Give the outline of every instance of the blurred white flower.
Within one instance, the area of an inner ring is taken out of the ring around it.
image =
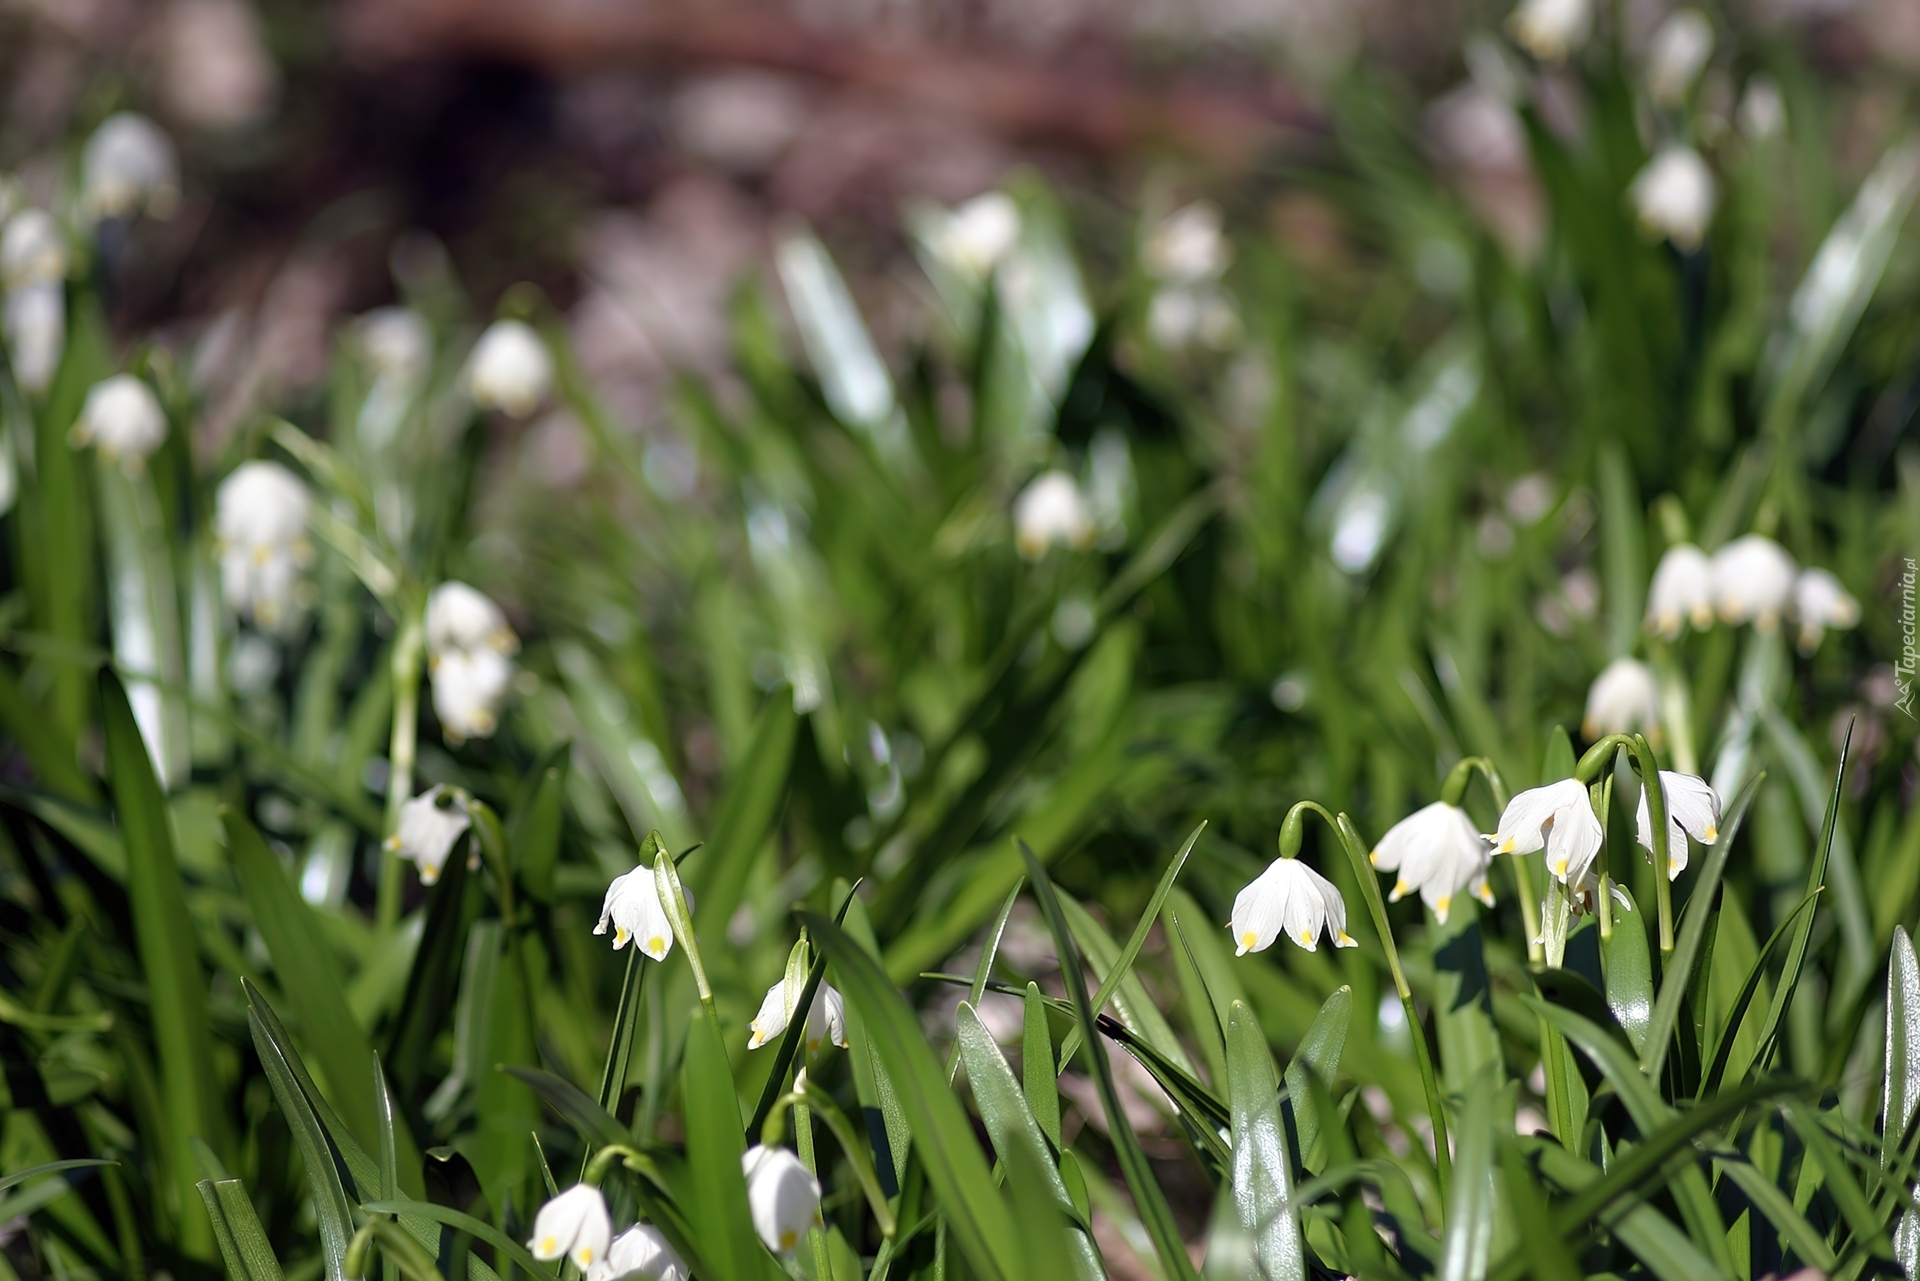
[[[1596,858],[1604,838],[1598,818],[1594,815],[1586,786],[1571,778],[1524,791],[1511,799],[1503,813],[1496,832],[1486,838],[1494,843],[1494,854],[1524,855],[1545,848],[1548,871],[1570,886],[1582,880]]]
[[[1649,91],[1656,102],[1665,107],[1678,107],[1685,99],[1695,80],[1710,58],[1714,45],[1714,33],[1711,21],[1700,10],[1688,7],[1674,11],[1656,31],[1649,49],[1646,73]]]
[[[1587,739],[1596,740],[1608,734],[1640,732],[1658,726],[1658,697],[1654,673],[1646,664],[1624,656],[1609,664],[1595,680],[1589,690],[1581,730]]]
[[[554,375],[551,354],[537,333],[523,322],[509,319],[497,321],[482,334],[470,355],[467,374],[469,390],[476,401],[485,408],[497,409],[517,418],[528,416],[548,395]]]
[[[1750,621],[1763,632],[1775,628],[1791,604],[1798,569],[1792,557],[1775,541],[1762,535],[1749,534],[1718,548],[1713,558],[1715,601],[1720,618],[1731,625]]]
[[[59,283],[64,277],[69,267],[69,252],[66,237],[52,215],[38,208],[26,207],[7,218],[0,236],[0,282],[9,291],[34,285]]]
[[[410,384],[425,374],[432,358],[432,335],[426,320],[412,309],[401,306],[387,306],[371,310],[358,317],[353,324],[354,335],[377,379],[392,379]]]
[[[526,1244],[537,1260],[550,1261],[566,1256],[583,1272],[589,1270],[608,1253],[611,1235],[611,1219],[603,1196],[598,1188],[588,1184],[578,1184],[546,1202],[537,1213],[532,1237]]]
[[[1793,591],[1793,613],[1799,625],[1798,642],[1803,653],[1810,653],[1817,649],[1826,629],[1844,630],[1854,627],[1861,617],[1858,603],[1845,589],[1836,576],[1826,569],[1814,568],[1801,571],[1795,580]]]
[[[1236,897],[1229,926],[1238,956],[1269,948],[1282,931],[1302,949],[1317,951],[1317,937],[1323,928],[1337,948],[1357,945],[1345,930],[1346,905],[1336,886],[1298,859],[1277,858],[1261,875],[1242,889]]]
[[[637,1224],[613,1239],[604,1259],[588,1270],[586,1281],[688,1281],[690,1270],[659,1229],[649,1224]]]
[[[1486,877],[1492,851],[1461,807],[1437,800],[1396,823],[1384,835],[1369,856],[1374,868],[1399,873],[1389,899],[1396,902],[1408,893],[1418,892],[1440,922],[1446,922],[1453,897],[1465,889],[1490,906],[1494,900]]]
[[[499,708],[511,687],[515,671],[511,661],[495,650],[448,650],[430,660],[433,705],[447,740],[457,745],[470,738],[487,738],[497,729]]]
[[[1182,208],[1159,222],[1146,237],[1142,253],[1143,264],[1150,275],[1163,282],[1179,284],[1193,284],[1216,279],[1223,273],[1231,258],[1231,246],[1224,236],[1222,215],[1217,207],[1208,201],[1197,201]]]
[[[1718,839],[1722,800],[1705,780],[1696,776],[1661,770],[1659,777],[1667,812],[1668,833],[1669,879],[1675,879],[1688,864],[1689,855],[1686,838],[1689,833],[1703,845],[1713,845]],[[1637,840],[1653,857],[1654,845],[1649,804],[1643,787],[1637,814]]]
[[[752,1035],[747,1048],[756,1049],[784,1034],[804,990],[805,974],[790,971],[789,975],[770,987],[757,1014],[750,1024]],[[844,1000],[834,988],[822,981],[808,1014],[804,1035],[808,1053],[818,1053],[827,1042],[845,1048],[849,1045],[845,1029]]]
[[[266,461],[243,462],[221,485],[217,494],[214,527],[224,595],[229,606],[264,629],[274,630],[293,616],[301,570],[313,560],[313,550],[305,535],[311,499],[307,486],[280,464]]]
[[[416,864],[422,884],[430,886],[437,882],[452,848],[471,827],[470,816],[463,800],[443,786],[437,785],[402,804],[395,832],[384,841],[385,848]]]
[[[450,580],[440,584],[430,595],[425,614],[426,640],[430,653],[443,653],[449,650],[491,649],[509,655],[518,649],[518,639],[497,604],[483,593],[464,583]]]
[[[105,460],[121,460],[127,467],[138,468],[164,440],[168,429],[165,414],[151,388],[135,375],[122,373],[95,384],[89,391],[69,436],[75,447],[94,445]]]
[[[169,218],[180,200],[178,159],[171,139],[149,117],[124,111],[105,119],[90,139],[82,156],[81,210],[88,219],[133,217],[143,212],[160,219]]]
[[[613,948],[620,951],[631,937],[642,953],[656,961],[664,960],[673,947],[674,937],[670,919],[659,893],[653,866],[644,863],[610,882],[594,935],[605,935],[610,922],[614,929]],[[683,888],[690,911],[693,906],[693,894]]]
[[[819,1223],[820,1185],[791,1150],[754,1145],[743,1154],[742,1167],[746,1180],[751,1217],[754,1227],[768,1249],[783,1254],[794,1250],[803,1234]]]
[[[279,73],[267,50],[253,9],[241,0],[171,0],[163,30],[163,89],[172,113],[194,125],[215,130],[239,129],[256,121],[271,109],[278,93]]]
[[[1690,252],[1701,245],[1716,205],[1716,187],[1711,171],[1697,152],[1681,143],[1664,145],[1633,180],[1628,192],[1642,226],[1648,231],[1671,240],[1678,249]]]
[[[1772,77],[1762,73],[1750,78],[1736,110],[1736,123],[1743,134],[1750,139],[1757,141],[1773,137],[1784,128],[1786,121],[1785,103],[1779,85]]]
[[[1682,543],[1669,548],[1658,564],[1649,590],[1646,623],[1647,630],[1671,640],[1678,637],[1689,621],[1697,631],[1711,627],[1714,618],[1715,580],[1712,560],[1696,545]]]
[[[1197,341],[1215,349],[1230,348],[1241,334],[1239,313],[1231,294],[1216,285],[1191,286],[1173,285],[1157,290],[1148,306],[1147,325],[1150,334],[1159,345],[1171,349],[1187,347]]]
[[[1065,471],[1053,470],[1043,474],[1030,483],[1015,500],[1013,512],[1018,550],[1028,559],[1039,559],[1055,544],[1083,550],[1092,543],[1096,531],[1087,503],[1075,479]]]
[[[58,368],[64,347],[65,329],[65,297],[63,284],[55,282],[31,284],[10,290],[5,296],[3,329],[14,376],[19,386],[28,393],[38,395],[46,390]]]
[[[1510,33],[1516,41],[1543,62],[1560,62],[1585,42],[1591,23],[1592,11],[1591,0],[1523,0],[1509,16],[1507,24]]]
[[[1018,242],[1021,226],[1020,212],[1016,203],[1004,192],[990,191],[965,202],[947,214],[932,239],[931,247],[938,256],[958,272],[977,279],[983,278],[996,268]]]

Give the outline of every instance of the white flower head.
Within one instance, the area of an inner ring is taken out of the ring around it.
[[[1768,75],[1761,73],[1750,78],[1736,108],[1736,122],[1742,133],[1751,140],[1760,141],[1770,138],[1782,131],[1786,123],[1786,105],[1778,82]]]
[[[1799,625],[1798,645],[1804,653],[1811,653],[1818,647],[1826,629],[1846,630],[1856,625],[1860,617],[1859,605],[1830,571],[1818,568],[1802,570],[1795,580],[1793,594],[1793,613]]]
[[[1491,906],[1493,899],[1487,877],[1491,851],[1461,807],[1437,800],[1396,823],[1380,840],[1370,856],[1374,868],[1399,873],[1389,898],[1391,902],[1417,891],[1441,923],[1446,922],[1453,899],[1464,890]]]
[[[934,238],[932,247],[937,256],[961,273],[977,279],[986,277],[1018,243],[1021,227],[1021,216],[1017,203],[1002,191],[990,191],[970,199],[947,214]]]
[[[1629,196],[1642,226],[1650,233],[1671,240],[1676,247],[1689,253],[1701,246],[1718,201],[1714,176],[1698,152],[1680,143],[1664,146],[1636,176],[1629,187]]]
[[[1732,625],[1750,621],[1762,631],[1773,631],[1791,604],[1798,570],[1793,558],[1774,540],[1755,533],[1735,540],[1718,549],[1713,560],[1716,608],[1722,620]]]
[[[1217,206],[1204,200],[1187,205],[1164,219],[1147,234],[1142,253],[1143,264],[1150,275],[1165,283],[1192,284],[1213,280],[1222,274],[1231,258],[1231,246],[1223,234],[1223,218]]]
[[[790,966],[788,974],[769,988],[758,1012],[750,1024],[752,1034],[747,1048],[757,1049],[782,1035],[788,1026],[804,990],[805,973]],[[849,1044],[845,1028],[845,1010],[843,997],[831,985],[821,982],[808,1014],[804,1034],[807,1052],[817,1054],[828,1042],[846,1049]]]
[[[0,285],[13,290],[36,284],[54,284],[64,279],[69,265],[69,254],[66,238],[53,216],[42,209],[28,207],[20,210],[5,220],[4,231],[0,231]]]
[[[494,649],[449,650],[432,657],[431,666],[432,695],[435,712],[448,739],[456,744],[470,738],[486,738],[497,728],[499,708],[511,687],[515,669],[511,661]]]
[[[437,785],[403,803],[395,831],[384,843],[387,849],[416,864],[422,884],[431,886],[437,881],[454,846],[470,830],[471,820],[465,802],[442,785]]]
[[[1086,500],[1074,478],[1066,472],[1054,469],[1043,474],[1031,482],[1015,500],[1013,511],[1017,546],[1024,557],[1038,560],[1055,544],[1083,550],[1092,543],[1096,530]]]
[[[1664,554],[1655,571],[1649,591],[1646,624],[1648,630],[1669,640],[1676,639],[1689,622],[1697,630],[1707,630],[1714,619],[1715,579],[1712,560],[1697,545],[1676,544]]]
[[[271,461],[250,461],[239,466],[222,483],[217,493],[214,525],[224,595],[229,606],[267,630],[274,629],[293,616],[302,568],[312,562],[313,550],[305,535],[311,500],[307,486],[285,467]]]
[[[1299,859],[1277,858],[1260,876],[1241,890],[1236,898],[1229,927],[1238,955],[1265,950],[1282,933],[1307,951],[1316,951],[1318,935],[1324,929],[1337,948],[1357,945],[1345,930],[1346,906],[1338,888]]]
[[[623,1277],[635,1281],[689,1281],[691,1274],[686,1264],[673,1248],[659,1229],[649,1224],[637,1224],[613,1239],[604,1258],[587,1272],[587,1281],[620,1281]]]
[[[164,440],[168,429],[165,414],[151,388],[137,376],[121,373],[95,384],[88,392],[70,437],[75,446],[94,445],[106,460],[118,459],[130,467],[138,467]]]
[[[130,217],[144,212],[161,219],[170,217],[179,200],[179,171],[177,155],[171,139],[149,117],[125,111],[105,119],[88,142],[82,157],[82,210],[91,219]]]
[[[402,306],[387,306],[374,309],[358,317],[353,324],[354,336],[375,376],[410,384],[426,373],[432,357],[432,335],[426,320],[417,312]]]
[[[589,1184],[578,1184],[546,1202],[537,1213],[532,1237],[526,1244],[536,1259],[547,1262],[566,1256],[585,1273],[608,1254],[611,1235],[611,1220],[603,1195],[597,1187]]]
[[[547,397],[553,378],[553,360],[545,344],[531,327],[518,320],[507,319],[494,322],[482,335],[472,350],[467,371],[468,390],[482,407],[500,410],[516,418],[525,418]]]
[[[509,625],[503,612],[493,600],[473,587],[459,581],[446,581],[437,586],[429,597],[425,617],[426,639],[430,653],[441,654],[453,650],[491,649],[502,654],[512,654],[518,647],[518,639]]]
[[[793,1251],[807,1230],[819,1224],[820,1186],[794,1153],[786,1149],[754,1145],[742,1157],[752,1224],[768,1249],[781,1255]]]
[[[594,934],[604,936],[610,923],[614,928],[613,947],[618,951],[632,938],[641,952],[655,961],[664,960],[673,947],[674,937],[670,918],[660,896],[653,866],[644,863],[610,882]],[[693,907],[693,893],[683,888],[690,912]]]
[[[1649,49],[1647,68],[1648,87],[1653,99],[1663,107],[1680,106],[1712,54],[1715,38],[1711,21],[1700,10],[1688,7],[1675,10],[1657,30]]]
[[[66,332],[64,287],[59,281],[23,285],[5,294],[3,329],[13,373],[19,386],[28,393],[38,395],[46,390],[59,366]]]
[[[1609,664],[1590,686],[1581,730],[1587,739],[1596,740],[1610,733],[1631,733],[1650,729],[1658,726],[1658,692],[1652,668],[1637,660],[1623,656]]]
[[[1525,855],[1544,848],[1549,872],[1570,886],[1580,881],[1595,861],[1604,840],[1599,819],[1594,815],[1586,786],[1571,778],[1528,790],[1512,798],[1502,815],[1496,833],[1489,835],[1495,854]]]
[[[1592,9],[1591,0],[1522,0],[1508,18],[1508,30],[1515,40],[1541,61],[1555,63],[1562,61],[1585,42],[1591,25]]]
[[[1696,776],[1662,770],[1659,777],[1667,811],[1669,879],[1675,879],[1688,864],[1687,834],[1704,845],[1712,845],[1718,840],[1721,803],[1719,796],[1706,781]],[[1637,840],[1648,852],[1650,861],[1654,855],[1654,844],[1648,799],[1643,788],[1637,815]]]

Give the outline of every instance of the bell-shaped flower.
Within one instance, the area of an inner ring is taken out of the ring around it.
[[[1307,951],[1316,951],[1318,935],[1324,929],[1336,947],[1354,946],[1357,942],[1346,933],[1346,906],[1338,888],[1298,859],[1281,858],[1274,861],[1261,875],[1242,889],[1236,897],[1229,926],[1238,955],[1265,950],[1282,933]]]
[[[1773,631],[1791,604],[1798,570],[1793,558],[1774,540],[1755,533],[1736,539],[1717,550],[1713,559],[1716,607],[1722,620],[1731,624],[1751,622],[1762,631]]]
[[[608,1254],[612,1232],[610,1215],[603,1195],[597,1187],[583,1182],[547,1201],[536,1215],[532,1237],[526,1244],[536,1259],[547,1262],[567,1256],[582,1272],[588,1272]]]
[[[1714,178],[1703,158],[1689,146],[1671,143],[1660,150],[1635,177],[1629,188],[1629,196],[1642,226],[1652,234],[1671,240],[1676,247],[1689,253],[1701,246],[1716,207],[1717,192]]]
[[[1687,834],[1703,845],[1712,845],[1718,840],[1721,803],[1719,796],[1705,780],[1696,776],[1661,770],[1659,776],[1667,812],[1669,879],[1675,879],[1688,864]],[[1637,840],[1648,852],[1650,861],[1654,854],[1654,843],[1649,804],[1643,787],[1637,815]]]
[[[1020,210],[1013,199],[1002,191],[990,191],[968,200],[947,214],[932,237],[930,246],[937,257],[959,273],[977,280],[984,278],[995,269],[1018,242],[1021,228]]]
[[[805,974],[791,967],[787,975],[770,987],[757,1014],[750,1024],[752,1035],[747,1048],[757,1049],[784,1034],[804,991]],[[817,1054],[828,1041],[842,1048],[849,1046],[845,1026],[844,998],[832,986],[821,982],[807,1017],[804,1033],[807,1052]]]
[[[664,960],[673,947],[674,937],[670,917],[659,894],[653,866],[644,863],[611,881],[606,893],[600,918],[593,932],[597,935],[605,935],[610,923],[614,929],[613,948],[618,951],[632,938],[643,954],[656,961]],[[693,908],[693,893],[683,888],[689,911]]]
[[[354,323],[354,332],[359,347],[377,379],[388,379],[410,386],[426,373],[433,354],[431,331],[425,319],[417,312],[402,306],[385,306],[363,313]]]
[[[1163,219],[1147,236],[1142,251],[1143,265],[1149,274],[1163,282],[1189,285],[1216,279],[1223,273],[1231,257],[1231,246],[1223,234],[1223,220],[1218,207],[1207,201],[1195,201]]]
[[[57,281],[25,284],[6,293],[0,330],[4,335],[15,381],[25,392],[36,395],[44,392],[51,383],[63,353],[66,328],[65,293],[63,285]]]
[[[119,460],[131,468],[138,468],[164,440],[168,429],[165,414],[151,388],[137,376],[122,373],[95,384],[88,393],[69,437],[76,446],[94,445],[105,460]]]
[[[1794,581],[1792,612],[1798,624],[1798,644],[1803,653],[1812,653],[1819,645],[1826,629],[1846,630],[1856,625],[1860,617],[1859,605],[1830,571],[1818,568],[1802,570]]]
[[[470,738],[489,738],[498,726],[499,709],[511,688],[515,670],[511,661],[493,649],[445,651],[431,659],[432,703],[446,737],[456,745]]]
[[[1461,807],[1438,800],[1401,820],[1386,832],[1369,856],[1374,867],[1399,874],[1389,897],[1391,902],[1417,891],[1442,924],[1447,920],[1452,900],[1464,890],[1491,906],[1493,900],[1487,876],[1491,850]]]
[[[64,279],[69,265],[68,245],[59,225],[52,215],[38,208],[29,207],[18,210],[5,220],[4,231],[0,231],[0,285],[11,291],[34,285],[56,284]]]
[[[1515,40],[1542,62],[1558,63],[1585,42],[1591,25],[1592,11],[1591,0],[1522,0],[1508,17],[1508,30]]]
[[[1549,872],[1569,885],[1579,882],[1593,864],[1603,844],[1603,829],[1593,811],[1586,786],[1573,779],[1566,779],[1522,792],[1511,799],[1502,815],[1496,833],[1488,835],[1496,854],[1524,855],[1544,848]]]
[[[1658,28],[1649,47],[1646,75],[1649,92],[1657,103],[1666,107],[1676,107],[1682,104],[1693,84],[1711,56],[1714,45],[1714,31],[1710,20],[1700,10],[1688,7],[1676,10]]]
[[[637,1224],[613,1239],[604,1258],[587,1272],[587,1281],[687,1281],[691,1275],[687,1265],[673,1248],[659,1229],[649,1224]]]
[[[1658,725],[1658,692],[1652,669],[1638,660],[1622,657],[1609,664],[1590,687],[1581,730],[1589,741],[1613,733],[1631,733],[1649,729]]]
[[[795,1249],[804,1233],[819,1223],[820,1185],[790,1150],[756,1145],[744,1152],[742,1159],[751,1218],[757,1232],[768,1249],[782,1255]]]
[[[1656,568],[1649,591],[1646,624],[1648,630],[1669,640],[1677,638],[1689,622],[1697,630],[1707,630],[1714,620],[1715,580],[1712,560],[1699,548],[1691,544],[1677,544],[1665,553]]]
[[[500,410],[515,418],[526,418],[547,396],[553,380],[553,360],[545,344],[531,327],[518,320],[498,320],[484,332],[472,350],[467,370],[468,389],[476,402],[487,408]]]
[[[491,649],[503,654],[511,654],[518,649],[518,639],[498,605],[483,593],[460,581],[446,581],[437,586],[429,597],[425,618],[426,640],[430,653],[444,653],[451,650]]]
[[[1013,510],[1017,547],[1025,558],[1037,560],[1056,544],[1082,550],[1092,544],[1096,531],[1086,500],[1074,478],[1064,471],[1055,470],[1044,473],[1029,484],[1016,499]]]
[[[214,526],[224,595],[229,606],[264,629],[273,630],[292,618],[301,582],[300,571],[313,560],[313,548],[305,536],[311,501],[308,487],[286,468],[271,461],[250,461],[239,466],[222,483],[217,493]]]
[[[422,883],[431,886],[437,881],[454,846],[470,830],[471,820],[466,806],[460,798],[443,786],[437,785],[403,803],[395,831],[385,842],[386,848],[416,865]]]
[[[89,140],[82,157],[81,211],[90,219],[132,217],[143,212],[160,219],[170,217],[179,200],[179,166],[172,139],[148,117],[124,111],[105,119]]]

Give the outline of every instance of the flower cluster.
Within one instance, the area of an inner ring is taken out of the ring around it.
[[[1667,551],[1657,566],[1649,592],[1646,622],[1647,629],[1670,640],[1678,637],[1689,622],[1697,631],[1709,628],[1716,617],[1730,626],[1751,622],[1758,630],[1771,632],[1785,619],[1797,622],[1799,648],[1809,653],[1818,647],[1827,629],[1848,629],[1859,623],[1859,605],[1829,570],[1799,567],[1789,553],[1771,538],[1752,533],[1725,544],[1710,556],[1692,544],[1678,544]]]
[[[427,603],[425,625],[434,708],[448,741],[458,744],[470,738],[491,736],[497,726],[499,708],[511,685],[515,669],[510,657],[518,648],[518,639],[498,606],[488,597],[465,583],[446,581],[434,590]]]
[[[288,625],[296,615],[302,585],[300,573],[313,560],[313,549],[306,535],[311,498],[306,485],[280,464],[268,461],[250,461],[233,470],[217,492],[214,525],[224,595],[229,606],[264,630],[273,631]]]
[[[1197,340],[1215,348],[1229,346],[1240,332],[1239,316],[1232,298],[1219,283],[1231,258],[1231,245],[1223,234],[1221,212],[1209,202],[1197,201],[1164,218],[1147,234],[1142,250],[1142,265],[1157,285],[1147,312],[1147,328],[1156,341],[1169,348],[1187,347]]]

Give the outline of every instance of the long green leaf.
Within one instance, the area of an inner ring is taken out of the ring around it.
[[[1022,1073],[1026,1102],[1036,1121],[1054,1149],[1062,1147],[1057,1073],[1045,1003],[1037,983],[1029,982],[1022,997],[1023,1009]]]
[[[363,1203],[359,1208],[368,1214],[417,1216],[464,1232],[492,1246],[517,1267],[536,1278],[553,1278],[556,1274],[552,1267],[538,1262],[525,1247],[485,1221],[453,1208],[432,1203],[407,1200],[381,1200]]]
[[[1920,1108],[1920,965],[1910,936],[1903,925],[1894,928],[1888,974],[1881,1166],[1890,1167]]]
[[[745,757],[731,774],[712,829],[710,854],[703,855],[691,879],[697,892],[696,921],[703,931],[721,933],[737,907],[754,857],[758,854],[785,797],[799,722],[790,698],[778,696],[767,699]]]
[[[1439,1277],[1443,1281],[1481,1281],[1486,1276],[1493,1237],[1497,1197],[1494,1170],[1499,1077],[1494,1067],[1482,1068],[1468,1088],[1448,1195]]]
[[[1232,1191],[1241,1226],[1253,1237],[1256,1259],[1268,1281],[1305,1281],[1307,1264],[1297,1208],[1292,1201],[1292,1162],[1287,1146],[1272,1060],[1261,1030],[1248,1007],[1237,1001],[1230,1008],[1227,1029],[1227,1062],[1232,1114]]]
[[[1619,892],[1629,899],[1625,910],[1614,912],[1611,938],[1602,941],[1605,964],[1604,976],[1607,1002],[1615,1018],[1626,1033],[1636,1052],[1644,1052],[1647,1032],[1652,1020],[1654,1000],[1651,957],[1642,913],[1622,886]]]
[[[328,1281],[346,1281],[345,1260],[347,1246],[354,1232],[351,1203],[344,1188],[339,1158],[327,1131],[312,1107],[278,1038],[271,1036],[253,999],[249,1001],[249,1015],[253,1041],[272,1090],[305,1167]],[[257,996],[249,986],[249,998]]]
[[[0,1193],[29,1180],[45,1175],[77,1169],[119,1165],[117,1161],[101,1158],[77,1158],[46,1163],[19,1170],[0,1178]]]
[[[752,1227],[741,1161],[745,1151],[739,1107],[726,1052],[711,1021],[697,1017],[690,1023],[682,1076],[682,1093],[691,1194],[685,1208],[718,1281],[748,1281],[768,1273],[768,1258]]]
[[[554,897],[554,875],[562,837],[565,791],[572,743],[564,742],[555,745],[530,771],[520,799],[508,823],[507,836],[515,871],[531,898],[547,903]]]
[[[577,1131],[589,1144],[604,1145],[612,1144],[631,1145],[634,1141],[632,1134],[590,1095],[570,1082],[547,1070],[517,1065],[501,1065],[498,1069],[525,1083]]]
[[[1803,899],[1779,924],[1761,948],[1729,1009],[1707,1071],[1703,1076],[1695,1100],[1706,1098],[1719,1089],[1730,1060],[1742,1024],[1765,973],[1771,955],[1802,915],[1811,909],[1820,896],[1818,891]]]
[[[197,1186],[212,1222],[231,1281],[282,1281],[283,1271],[243,1183],[238,1179],[202,1180]]]
[[[1344,984],[1332,993],[1322,1005],[1297,1047],[1284,1075],[1287,1093],[1286,1108],[1292,1112],[1299,1151],[1295,1154],[1302,1168],[1307,1166],[1321,1129],[1331,1118],[1323,1116],[1309,1082],[1314,1076],[1323,1082],[1332,1082],[1337,1074],[1351,1020],[1352,988]]]

